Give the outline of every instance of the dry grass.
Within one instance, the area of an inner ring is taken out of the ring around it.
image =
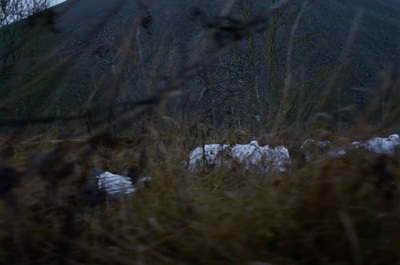
[[[179,137],[166,136],[151,140],[147,139],[132,147],[126,135],[112,146],[103,144],[71,143],[61,146],[67,150],[57,164],[57,168],[64,168],[63,163],[74,167],[75,171],[56,182],[58,188],[54,189],[52,179],[45,175],[27,173],[21,177],[20,183],[7,193],[3,193],[0,205],[2,230],[0,234],[1,247],[0,262],[6,264],[220,264],[395,264],[399,261],[400,233],[398,223],[400,215],[398,186],[400,173],[399,156],[389,157],[363,153],[352,154],[342,158],[319,160],[289,174],[273,176],[259,173],[242,174],[240,170],[221,169],[211,172],[189,173],[182,165],[185,150],[176,141]],[[153,180],[150,186],[137,192],[118,199],[108,199],[100,194],[90,193],[87,188],[91,180],[90,172],[86,167],[102,166],[107,169],[113,170],[139,164],[142,176],[151,176]],[[44,137],[35,148],[14,146],[18,151],[8,163],[22,165],[21,161],[42,149],[51,147]],[[160,155],[160,145],[168,155]],[[84,181],[80,179],[86,173]]]

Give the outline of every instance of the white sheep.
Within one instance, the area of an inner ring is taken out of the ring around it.
[[[319,150],[321,154],[324,153],[328,156],[333,157],[338,156],[342,156],[346,154],[351,151],[362,149],[366,150],[373,153],[380,154],[384,154],[392,156],[395,154],[396,150],[400,148],[400,138],[398,134],[393,134],[386,138],[377,137],[370,139],[366,141],[355,141],[343,147],[338,148],[327,151],[332,144],[328,141],[319,141],[308,139],[304,142],[301,148],[304,150],[306,157],[307,161],[313,160],[312,152],[316,150],[315,147]]]
[[[144,177],[137,179],[136,183],[133,183],[131,178],[111,173],[107,171],[104,171],[100,169],[94,169],[93,174],[96,178],[99,190],[105,191],[108,195],[112,196],[116,196],[136,192],[137,188],[143,185],[143,183],[147,183],[151,181],[151,177]]]
[[[236,162],[242,164],[245,170],[258,170],[265,173],[270,172],[286,172],[291,165],[291,160],[289,154],[288,149],[282,146],[275,147],[265,146],[259,146],[258,141],[253,141],[248,144],[227,145],[213,144],[207,144],[203,147],[199,147],[190,152],[189,157],[189,170],[194,171],[205,166],[221,166],[222,164],[228,167],[232,167],[233,163]]]

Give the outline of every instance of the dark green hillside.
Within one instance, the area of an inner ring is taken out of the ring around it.
[[[30,77],[12,85],[32,90],[30,83],[34,75],[39,81],[33,83],[43,91],[42,99],[46,95],[58,103],[47,112],[38,111],[40,115],[77,113],[89,106],[98,106],[115,96],[113,91],[118,87],[117,101],[135,100],[157,93],[161,86],[170,83],[192,62],[209,55],[210,49],[234,40],[236,33],[221,31],[220,39],[208,40],[206,36],[217,20],[223,4],[210,1],[158,1],[149,7],[141,8],[137,1],[102,1],[87,0],[64,3],[51,10],[55,16],[48,30],[34,31],[34,37],[40,39],[25,55],[27,60],[32,57],[32,68],[24,69]],[[322,111],[334,112],[353,104],[363,108],[371,95],[366,91],[379,87],[379,73],[393,68],[393,73],[397,71],[400,37],[396,16],[399,8],[395,1],[386,0],[380,3],[373,1],[309,1],[292,36],[292,58],[290,68],[293,75],[290,104],[292,105],[288,119],[292,121],[297,115],[308,116],[313,112]],[[230,120],[246,120],[254,123],[260,117],[275,117],[278,110],[288,70],[286,60],[290,33],[304,1],[290,1],[293,2],[265,22],[261,22],[249,31],[250,35],[239,36],[241,40],[215,60],[208,62],[200,74],[190,78],[181,89],[188,96],[169,102],[168,113],[177,118],[185,107],[190,105],[190,112],[228,127]],[[229,19],[225,19],[225,25],[240,32],[240,28],[251,22],[264,17],[269,4],[255,0],[237,2],[231,11]],[[302,94],[311,100],[319,100],[321,92],[327,86],[334,86],[337,92],[326,92],[335,99],[321,109],[300,109]],[[115,76],[116,67],[126,58],[123,69]],[[121,53],[125,44],[132,51],[125,56]],[[25,104],[29,113],[31,104]],[[22,110],[20,118],[27,113]],[[31,105],[37,110],[41,106]],[[87,103],[88,98],[94,99]]]

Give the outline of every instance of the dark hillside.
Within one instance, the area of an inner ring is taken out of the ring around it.
[[[354,0],[340,1],[336,0],[324,1],[318,0],[312,2],[311,6],[307,8],[307,12],[304,23],[301,27],[301,34],[317,30],[323,32],[322,38],[316,40],[313,46],[320,49],[325,48],[324,52],[325,56],[321,53],[316,53],[315,66],[317,67],[327,62],[334,62],[338,57],[346,41],[353,20],[358,10],[363,10],[356,44],[353,50],[356,54],[356,64],[360,66],[356,74],[356,79],[360,84],[368,86],[374,80],[377,71],[382,68],[384,63],[393,63],[399,54],[400,32],[400,23],[399,19],[400,5],[398,1],[394,0],[375,1],[371,0],[358,1]],[[67,40],[65,44],[65,50],[72,50],[83,54],[90,51],[84,49],[91,43],[93,47],[105,41],[109,41],[122,36],[128,32],[132,25],[135,17],[139,11],[136,1],[122,0],[116,1],[88,0],[78,2],[66,13],[59,18],[57,23],[61,31],[60,39]],[[200,1],[159,1],[154,4],[150,11],[154,19],[152,30],[160,31],[161,30],[168,31],[172,38],[178,38],[174,44],[182,48],[190,43],[191,39],[203,28],[205,22],[210,22],[215,15],[220,11],[221,6],[212,2]],[[202,20],[202,13],[195,17],[191,15],[195,9],[200,7],[205,16]],[[255,10],[266,9],[262,7],[264,1],[255,1]],[[68,2],[56,8],[61,10]],[[309,51],[316,51],[312,47]]]
[[[304,44],[298,55],[305,63],[301,65],[313,73],[318,72],[323,68],[328,69],[337,64],[350,33],[352,23],[358,11],[362,12],[354,42],[350,49],[350,65],[352,74],[347,85],[352,86],[370,87],[375,85],[378,72],[384,69],[385,65],[397,65],[400,43],[400,23],[399,19],[400,7],[398,1],[389,0],[379,1],[368,0],[364,1],[338,1],[334,0],[326,1],[316,0],[307,9],[296,37],[300,38],[311,33],[317,33],[318,37]],[[63,51],[70,51],[76,54],[71,61],[74,77],[72,83],[79,87],[90,86],[111,68],[119,47],[121,38],[129,32],[139,11],[136,1],[93,1],[89,0],[80,2],[72,7],[70,11],[59,18],[58,24],[62,33],[59,38],[66,41],[63,46]],[[145,58],[149,59],[150,53],[157,51],[174,58],[166,58],[160,69],[178,69],[184,65],[185,54],[193,49],[199,40],[197,36],[205,29],[204,24],[212,21],[221,9],[221,4],[217,4],[213,1],[157,1],[150,9],[152,24],[148,30],[143,32],[142,39],[145,46],[152,47],[153,51],[146,51]],[[254,1],[254,8],[255,16],[265,10],[264,1]],[[223,61],[238,65],[237,58],[233,58],[231,54],[227,54]],[[225,87],[230,85],[227,81],[218,82],[214,85]],[[263,42],[258,42],[258,49],[262,49]],[[220,76],[226,76],[226,71],[221,70]],[[260,85],[266,85],[262,79]],[[245,70],[238,66],[240,72]],[[193,14],[197,10],[199,14]],[[174,73],[162,73],[168,75]]]
[[[399,17],[400,9],[400,5],[399,1],[393,0],[376,1],[372,0],[354,1],[344,1],[331,0],[327,1],[314,1],[313,6],[309,9],[310,13],[310,20],[304,24],[304,28],[319,27],[323,28],[324,33],[322,38],[314,44],[314,51],[322,48],[322,52],[316,52],[315,62],[325,63],[333,63],[337,59],[346,43],[352,24],[357,12],[361,12],[361,16],[353,47],[351,49],[351,59],[353,60],[354,70],[352,84],[365,87],[368,87],[375,84],[376,80],[376,76],[379,71],[383,70],[385,65],[388,66],[392,64],[398,66],[400,51],[399,47],[400,41],[400,22]]]
[[[45,68],[51,68],[50,64],[60,63],[53,72],[57,78],[42,78],[51,81],[41,82],[40,86],[56,105],[47,109],[46,115],[82,111],[83,106],[96,106],[110,99],[111,88],[118,78],[119,101],[138,99],[146,95],[153,95],[160,85],[166,84],[196,58],[203,58],[213,44],[205,39],[205,34],[210,30],[206,26],[215,23],[223,5],[214,1],[156,1],[148,8],[141,8],[137,1],[123,0],[114,1],[98,0],[75,1],[71,0],[52,8],[56,15],[54,27],[58,33],[42,33],[41,53],[35,53],[35,58],[40,54],[51,58]],[[341,91],[345,91],[345,105],[357,104],[364,106],[370,95],[356,90],[375,87],[379,82],[378,73],[392,67],[397,71],[400,42],[399,2],[394,0],[373,1],[369,0],[361,1],[315,0],[308,3],[294,36],[294,49],[291,69],[296,77],[297,89],[319,91],[329,83],[329,76],[338,69],[341,78],[334,78]],[[208,67],[183,87],[185,91],[190,91],[186,99],[178,99],[170,102],[171,115],[176,117],[176,111],[182,111],[185,106],[192,106],[187,111],[225,125],[234,119],[255,120],[251,117],[274,115],[278,107],[272,107],[279,104],[287,70],[285,62],[290,32],[303,1],[295,1],[284,11],[274,34],[271,29],[274,25],[271,19],[269,31],[253,32],[252,38],[244,39]],[[268,8],[264,0],[238,1],[230,14],[234,20],[224,23],[239,23],[262,17]],[[115,76],[116,67],[121,60],[124,44],[131,49],[121,76]],[[273,46],[269,46],[265,37],[270,38],[275,34]],[[231,36],[226,35],[221,38],[229,42]],[[307,115],[318,110],[303,110]],[[44,72],[42,63],[36,70]],[[296,92],[292,92],[293,97],[300,97]]]

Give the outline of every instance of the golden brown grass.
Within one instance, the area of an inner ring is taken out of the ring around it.
[[[4,264],[235,264],[395,264],[399,262],[400,230],[398,225],[400,214],[398,185],[400,173],[399,156],[389,157],[360,152],[340,158],[321,159],[289,174],[272,176],[255,172],[243,174],[240,170],[222,169],[210,172],[189,173],[182,165],[186,151],[177,142],[180,137],[144,135],[139,142],[133,137],[124,136],[113,146],[101,144],[90,147],[86,142],[68,143],[68,151],[58,163],[73,163],[76,171],[57,182],[56,192],[48,192],[50,179],[35,175],[25,176],[12,192],[1,197],[0,262]],[[142,176],[151,176],[153,180],[151,185],[125,197],[114,199],[88,194],[85,186],[91,179],[90,169],[96,166],[115,171],[130,165],[139,166]],[[43,137],[35,147],[15,146],[15,155],[7,162],[24,168],[31,155],[51,146],[49,137]],[[86,183],[80,182],[83,175]]]

